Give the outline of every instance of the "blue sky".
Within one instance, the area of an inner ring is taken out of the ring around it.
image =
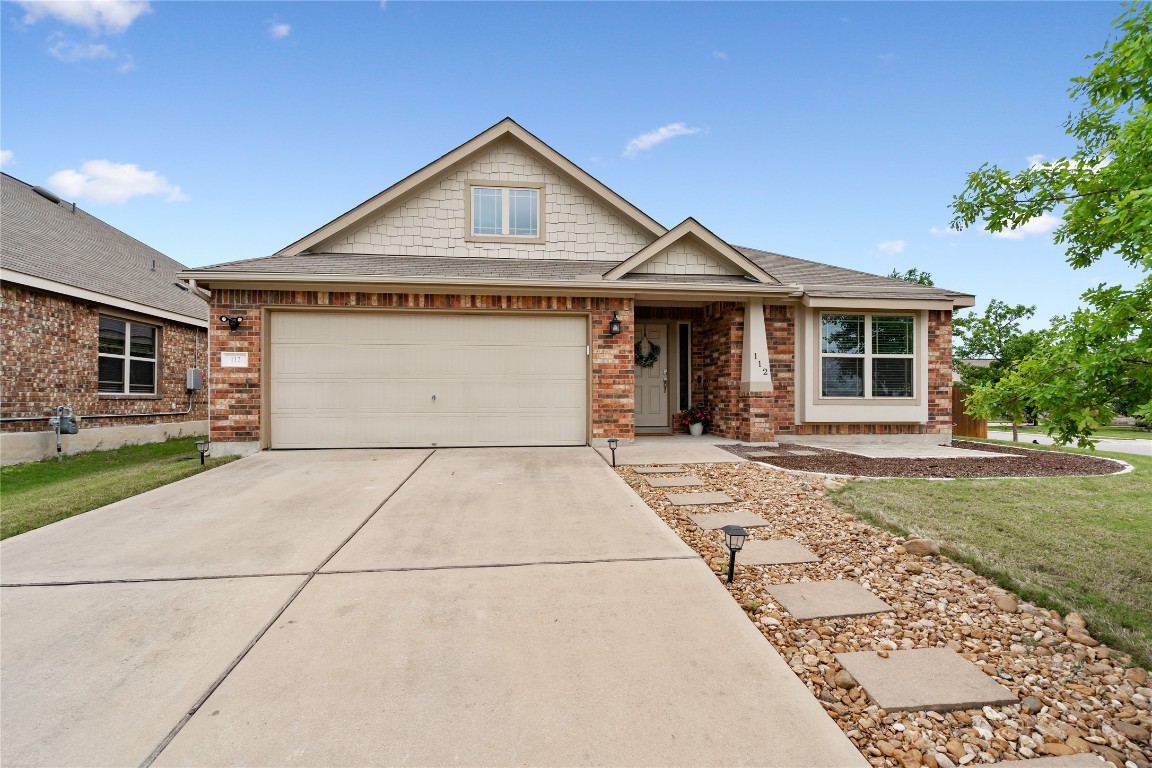
[[[1068,79],[1087,72],[1086,56],[1102,47],[1121,8],[1115,3],[882,3],[186,2],[1,2],[0,144],[6,172],[30,183],[48,186],[87,210],[190,266],[266,255],[299,238],[508,115],[668,227],[691,215],[730,242],[872,272],[915,267],[931,272],[941,286],[1038,307],[1034,326],[1073,309],[1082,290],[1098,282],[1133,283],[1136,273],[1113,257],[1088,270],[1071,270],[1049,232],[1054,222],[1035,222],[1025,235],[999,239],[979,230],[947,235],[950,199],[983,161],[1021,169],[1035,156],[1058,157],[1073,148],[1061,125],[1070,110]]]

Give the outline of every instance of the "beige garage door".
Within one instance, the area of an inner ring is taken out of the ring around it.
[[[585,317],[568,317],[349,312],[284,312],[271,315],[271,445],[276,448],[564,445],[585,445],[587,429],[587,329]]]

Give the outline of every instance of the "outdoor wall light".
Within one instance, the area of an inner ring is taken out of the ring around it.
[[[622,333],[622,327],[620,319],[619,319],[616,311],[613,312],[613,317],[609,324],[609,331],[611,335],[618,335]]]
[[[221,322],[224,322],[228,324],[231,331],[236,331],[239,327],[243,320],[243,318],[239,316],[233,316],[221,315],[219,318]]]
[[[615,438],[609,438],[607,442],[612,454],[612,467],[615,468],[616,466],[616,459],[615,455],[617,447],[618,447],[619,439]]]
[[[736,553],[741,549],[748,535],[747,531],[743,527],[735,525],[728,525],[721,529],[724,535],[725,543],[731,554],[728,575],[728,584],[733,581],[736,558]]]
[[[196,447],[199,452],[201,465],[204,465],[205,461],[205,456],[208,454],[210,447],[209,441],[203,440],[199,440],[195,442]]]

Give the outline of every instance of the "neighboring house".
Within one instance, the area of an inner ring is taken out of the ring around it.
[[[82,419],[79,435],[64,435],[63,446],[68,453],[162,440],[175,435],[204,434],[207,430],[207,392],[188,390],[187,368],[204,368],[207,358],[207,303],[176,277],[186,267],[50,193],[3,174],[0,195],[0,291],[2,295],[3,340],[0,457],[5,465],[55,455],[55,432],[46,422],[58,405],[70,406]]]
[[[951,318],[953,309],[974,305],[973,296],[731,245],[691,218],[668,230],[508,118],[272,256],[189,270],[181,276],[211,291],[211,373],[213,453],[245,453],[264,448],[532,445],[580,445],[674,431],[674,413],[694,402],[705,402],[715,415],[714,434],[746,441],[800,440],[833,435],[888,435],[933,442],[948,441],[951,430]],[[241,319],[234,330],[220,316]]]

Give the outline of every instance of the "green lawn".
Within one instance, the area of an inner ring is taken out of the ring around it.
[[[1142,439],[1152,439],[1152,431],[1143,430],[1135,427],[1116,427],[1108,426],[1094,430],[1092,437],[1099,438]],[[1044,434],[1043,428],[1036,426],[1022,426],[1019,427],[1019,433]],[[989,429],[1011,432],[1011,424],[989,424]]]
[[[195,445],[196,437],[186,437],[163,442],[69,456],[59,463],[54,459],[0,468],[0,540],[143,492],[230,462],[237,457],[209,458],[202,468]]]
[[[831,497],[845,510],[902,535],[912,533],[937,540],[946,554],[963,562],[1034,603],[1066,613],[1075,609],[1086,617],[1092,634],[1110,646],[1129,652],[1141,666],[1152,667],[1152,458],[1097,452],[1132,463],[1136,471],[1125,475],[1095,477],[941,481],[889,480],[851,483]]]

